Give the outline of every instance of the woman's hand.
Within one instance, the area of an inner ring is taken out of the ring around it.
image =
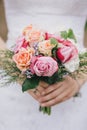
[[[62,82],[59,82],[49,86],[47,83],[41,81],[36,89],[28,90],[28,93],[35,99],[39,102],[40,102],[41,106],[52,106],[62,102],[66,100],[67,100],[75,95],[79,90],[83,83],[84,84],[86,80],[87,82],[87,74],[85,77],[83,74],[83,78],[79,78],[79,80],[78,78],[79,84],[78,83],[76,80],[69,76],[66,76]]]
[[[28,92],[32,97],[38,101],[40,100],[38,99],[42,96],[41,95],[49,85],[46,83],[42,81],[41,81],[38,86],[38,87],[34,89],[28,90]]]
[[[64,101],[72,97],[73,96],[79,91],[80,87],[77,82],[77,81],[70,77],[71,76],[66,76],[64,80],[62,82],[56,83],[50,86],[43,90],[42,95],[44,96],[40,96],[38,100],[40,102],[41,106],[44,106],[42,107],[47,106],[52,106]]]

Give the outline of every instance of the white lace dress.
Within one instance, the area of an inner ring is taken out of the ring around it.
[[[10,86],[4,88],[0,88],[0,130],[86,130],[87,128],[87,83],[85,83],[81,90],[82,96],[81,98],[76,98],[74,102],[73,98],[64,102],[53,107],[52,108],[52,115],[50,116],[44,115],[38,111],[38,106],[39,106],[38,102],[33,99],[28,93],[22,93],[21,88],[21,86],[15,83],[16,84],[10,84]],[[73,29],[77,37],[78,42],[81,49],[83,46],[83,38],[84,26],[86,18],[87,10],[87,0],[52,0],[23,0],[25,1],[19,0],[4,0],[5,4],[7,22],[9,31],[8,35],[8,39],[7,43],[8,47],[12,46],[13,45],[16,38],[20,33],[23,28],[24,27],[32,23],[38,25],[42,28],[48,30],[52,32],[58,32],[58,31],[66,29],[71,28]]]

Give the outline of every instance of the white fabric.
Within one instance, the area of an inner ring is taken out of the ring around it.
[[[41,113],[39,113],[38,108],[39,104],[27,93],[22,93],[20,85],[16,84],[12,84],[8,87],[2,88],[0,90],[0,130],[53,130],[86,130],[87,128],[87,84],[85,84],[81,90],[82,96],[81,98],[76,98],[74,102],[73,99],[71,99],[63,103],[57,105],[52,108],[52,115],[50,116],[44,115]],[[6,16],[9,30],[8,39],[7,43],[9,47],[13,45],[14,43],[15,38],[19,35],[23,27],[32,23],[39,25],[39,26],[52,32],[56,32],[62,30],[62,29],[73,28],[73,29],[75,33],[78,38],[78,42],[81,48],[83,45],[83,37],[84,25],[86,17],[87,11],[87,0],[69,0],[71,1],[65,0],[23,0],[25,1],[19,0],[5,0]]]
[[[24,27],[32,23],[38,25],[44,29],[48,30],[52,32],[58,32],[58,31],[70,28],[72,28],[74,31],[78,40],[78,42],[82,47],[84,26],[85,23],[87,11],[87,1],[85,0],[81,1],[77,0],[69,0],[71,1],[65,0],[28,0],[23,1],[19,0],[5,0],[6,14],[8,26],[9,31],[8,36],[8,46],[12,46],[14,42],[14,40],[21,32],[23,28]]]

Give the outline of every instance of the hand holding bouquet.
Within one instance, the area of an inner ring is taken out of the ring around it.
[[[60,32],[60,35],[55,34],[51,34],[47,32],[45,32],[36,28],[31,25],[24,29],[21,35],[21,36],[18,37],[16,44],[12,50],[9,50],[1,51],[0,60],[1,58],[0,65],[5,71],[6,72],[2,72],[3,77],[4,75],[8,75],[10,76],[7,82],[8,83],[15,81],[19,82],[23,81],[22,88],[22,90],[23,92],[28,90],[37,88],[38,84],[39,86],[40,81],[43,81],[50,85],[55,83],[58,82],[62,81],[64,76],[67,75],[72,75],[76,76],[79,71],[87,72],[87,62],[87,52],[84,52],[84,54],[79,54],[78,50],[75,44],[76,40],[76,39],[72,30],[70,28],[68,31],[64,31]],[[51,111],[51,108],[49,107],[40,107],[40,111],[42,111],[50,115]]]

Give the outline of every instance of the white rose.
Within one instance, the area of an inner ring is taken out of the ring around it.
[[[64,64],[65,68],[70,72],[73,72],[79,68],[79,60],[80,62],[79,57],[77,57],[65,63]]]

